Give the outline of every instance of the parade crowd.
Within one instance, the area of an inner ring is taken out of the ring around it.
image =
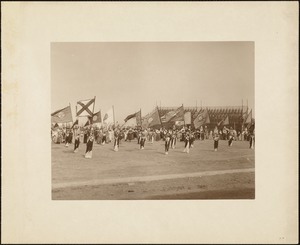
[[[233,141],[249,141],[250,147],[253,150],[255,140],[254,133],[255,135],[254,123],[252,123],[250,127],[245,129],[241,132],[236,130],[231,127],[227,128],[225,126],[219,129],[216,125],[214,130],[209,131],[207,126],[202,126],[198,129],[193,129],[189,126],[184,126],[180,129],[175,127],[168,129],[164,128],[156,129],[143,129],[140,127],[129,127],[125,128],[115,127],[102,128],[89,126],[87,127],[79,127],[76,124],[74,128],[64,128],[56,127],[51,130],[51,137],[53,142],[57,144],[63,144],[67,147],[74,142],[74,152],[77,152],[81,142],[86,144],[86,149],[85,158],[92,158],[93,143],[104,145],[105,144],[113,143],[114,151],[118,151],[120,143],[123,140],[129,142],[136,139],[140,149],[144,150],[146,140],[151,143],[164,140],[165,152],[166,156],[169,152],[170,146],[173,150],[176,146],[177,141],[182,141],[185,143],[184,152],[188,153],[193,146],[195,140],[213,140],[214,151],[218,151],[218,144],[219,140],[227,140],[229,148],[233,143]]]

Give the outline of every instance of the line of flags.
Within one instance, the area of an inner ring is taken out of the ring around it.
[[[183,104],[176,109],[171,111],[166,112],[162,115],[157,106],[151,113],[150,113],[143,117],[142,117],[141,113],[141,109],[138,111],[128,115],[124,120],[125,122],[122,127],[136,125],[145,128],[157,126],[175,125],[179,126],[192,124],[197,128],[201,127],[201,126],[206,124],[210,124],[210,119],[209,114],[207,109],[202,110],[194,112],[193,113],[189,111],[185,112]],[[77,102],[76,107],[76,117],[87,117],[87,121],[84,126],[91,125],[95,123],[101,123],[105,126],[110,126],[115,125],[114,108],[113,106],[105,113],[103,119],[101,116],[101,110],[95,113],[94,112],[95,103],[96,97],[92,98],[94,99],[81,100]],[[68,107],[58,110],[51,114],[51,123],[68,123],[73,121],[70,103]],[[252,123],[252,109],[248,114],[248,110],[246,111],[242,110],[243,125],[249,125]],[[228,115],[216,124],[219,126],[224,126],[229,125],[229,119]],[[73,123],[72,128],[79,124],[78,119]]]

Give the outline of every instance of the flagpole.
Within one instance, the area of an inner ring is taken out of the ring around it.
[[[94,110],[96,97],[95,95],[94,98],[93,109],[93,113],[94,115]]]

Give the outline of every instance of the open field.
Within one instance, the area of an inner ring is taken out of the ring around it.
[[[78,153],[73,153],[73,145],[66,147],[62,144],[52,144],[52,199],[57,200],[122,200],[127,199],[131,200],[164,199],[253,199],[255,195],[254,150],[249,148],[249,142],[235,141],[232,147],[228,147],[227,141],[219,141],[219,151],[213,152],[213,140],[201,141],[197,140],[189,154],[183,153],[184,143],[178,141],[176,149],[170,149],[169,155],[164,155],[164,141],[150,143],[146,141],[145,150],[140,150],[137,141],[127,142],[122,141],[118,152],[113,152],[113,144],[102,145],[94,144],[93,159],[84,159],[86,145],[81,143]]]

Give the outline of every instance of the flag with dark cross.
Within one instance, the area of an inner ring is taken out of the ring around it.
[[[85,116],[92,117],[94,113],[95,99],[94,97],[93,99],[83,100],[77,102],[76,111],[76,116]]]

